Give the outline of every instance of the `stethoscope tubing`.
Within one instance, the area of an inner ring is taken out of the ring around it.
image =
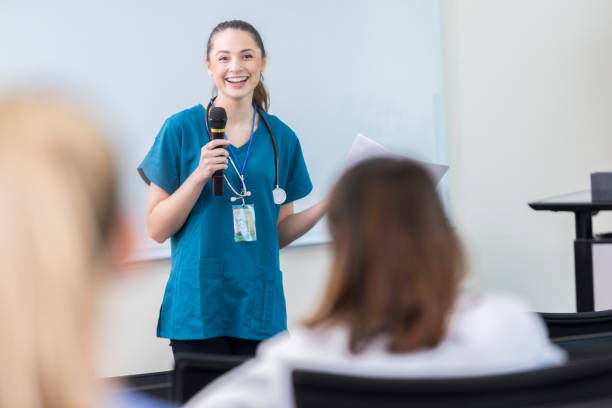
[[[275,162],[275,186],[279,188],[278,179],[279,168],[278,155],[278,151],[276,142],[274,134],[269,123],[263,114],[261,109],[259,106],[255,105],[259,114],[260,119],[262,119],[270,135],[273,148],[274,152]],[[212,136],[210,131],[209,118],[209,114],[211,106],[212,106],[210,102],[209,103],[206,110],[206,119],[205,121],[207,133],[209,140],[212,140]]]

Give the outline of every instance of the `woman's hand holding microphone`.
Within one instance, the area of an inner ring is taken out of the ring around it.
[[[200,161],[195,171],[200,181],[204,183],[208,182],[216,171],[228,169],[228,158],[229,154],[226,148],[229,144],[229,141],[225,139],[215,139],[212,140],[201,148]]]

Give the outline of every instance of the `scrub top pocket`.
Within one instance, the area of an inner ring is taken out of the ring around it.
[[[284,297],[282,291],[282,284],[281,273],[279,269],[273,267],[257,266],[256,270],[253,294],[254,310],[253,329],[257,331],[266,332],[282,326],[281,330],[283,330],[286,323],[284,313],[280,313],[280,308],[284,302]]]
[[[200,279],[201,309],[204,326],[208,329],[223,328],[226,324],[224,316],[225,314],[225,306],[223,302],[224,281],[223,266],[218,260],[213,261],[202,259],[200,263],[199,271]]]

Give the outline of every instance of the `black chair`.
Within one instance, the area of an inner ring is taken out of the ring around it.
[[[550,340],[554,343],[565,350],[568,354],[571,361],[593,358],[600,358],[604,356],[612,356],[612,332],[607,332],[605,333],[599,333],[584,335],[562,337],[558,337]]]
[[[517,373],[490,376],[425,379],[403,379],[367,378],[294,369],[292,375],[296,408],[332,407],[337,408],[387,408],[410,407],[435,408],[448,407],[461,408],[558,407],[589,407],[612,406],[612,356],[600,359],[576,361],[563,366]]]
[[[120,376],[103,378],[102,381],[108,384],[121,384],[121,391],[136,392],[146,394],[151,397],[163,400],[170,401],[172,400],[171,390],[172,386],[172,371],[166,371],[162,372],[157,372]]]
[[[176,358],[173,382],[173,395],[174,401],[182,404],[186,402],[199,391],[218,377],[238,366],[250,358],[246,356],[234,356],[191,354],[181,354]]]
[[[605,310],[603,311],[567,313],[539,313],[548,328],[549,338],[553,339],[559,337],[594,334],[597,333],[612,332],[612,310]]]

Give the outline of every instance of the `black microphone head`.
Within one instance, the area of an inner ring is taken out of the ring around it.
[[[210,112],[209,117],[211,128],[216,129],[224,129],[227,121],[227,115],[225,109],[221,107],[213,107]]]

